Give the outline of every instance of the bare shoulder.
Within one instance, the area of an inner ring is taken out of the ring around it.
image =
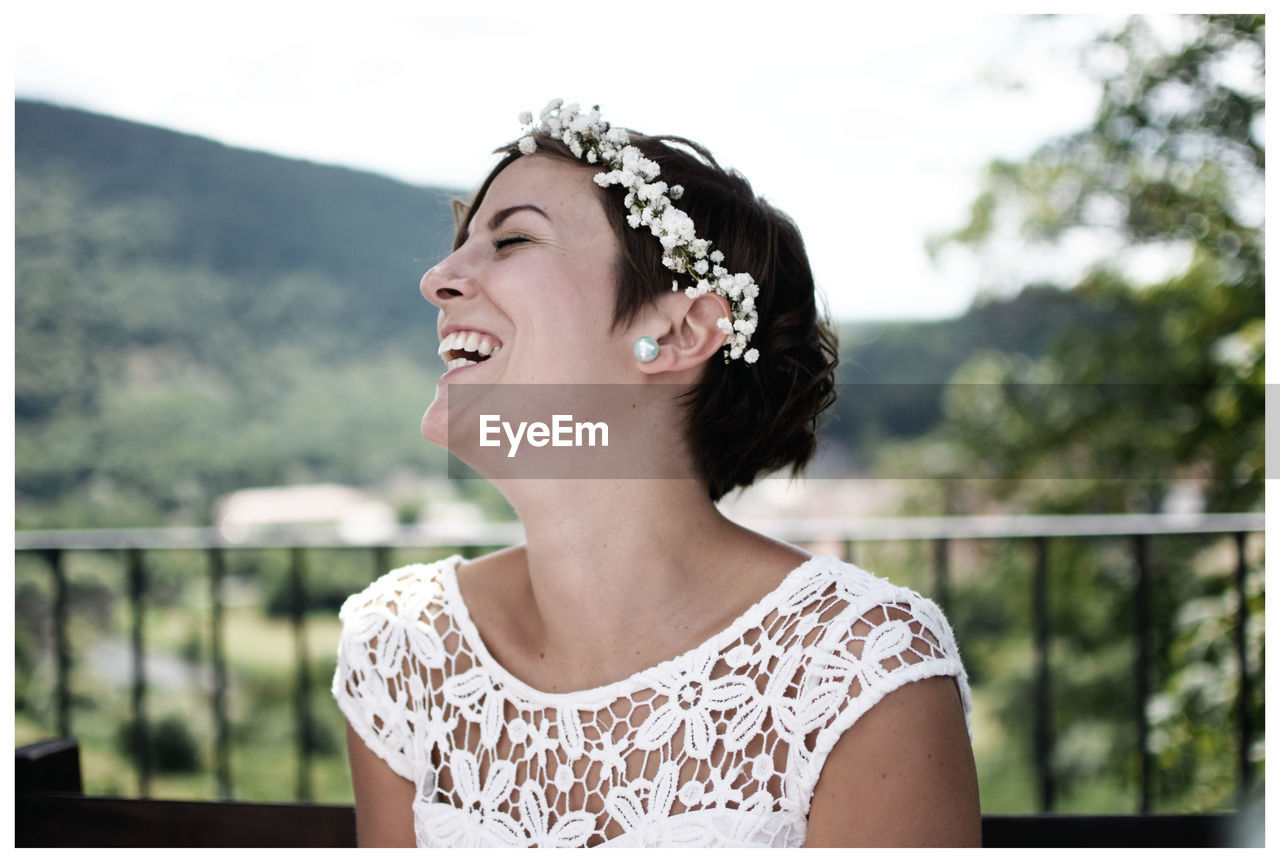
[[[812,557],[810,553],[798,547],[759,533],[740,527],[742,540],[736,543],[734,556],[736,564],[725,567],[740,587],[748,593],[754,593],[758,596],[778,585],[785,577]]]
[[[518,566],[527,566],[527,548],[522,544],[504,548],[470,559],[466,559],[459,563],[457,570],[460,578],[465,577],[472,580],[484,580],[499,576]]]
[[[806,846],[979,846],[981,830],[978,783],[960,697],[953,677],[937,676],[909,683],[889,693],[843,733],[827,759],[813,793]]]
[[[509,594],[513,581],[523,577],[527,580],[528,568],[526,546],[519,545],[501,549],[460,563],[456,570],[458,584],[469,606],[474,604],[487,605]]]

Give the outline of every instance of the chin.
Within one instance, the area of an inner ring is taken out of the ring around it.
[[[423,414],[420,425],[422,436],[430,442],[447,449],[448,433],[448,417],[446,387],[438,386],[436,396],[432,403]]]

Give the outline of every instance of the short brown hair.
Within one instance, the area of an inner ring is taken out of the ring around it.
[[[685,188],[678,206],[692,218],[699,236],[723,252],[730,272],[750,272],[760,290],[755,302],[759,320],[750,345],[759,350],[758,362],[709,360],[703,379],[686,393],[688,441],[712,500],[718,500],[734,488],[749,486],[761,475],[791,467],[792,476],[799,473],[815,452],[820,415],[835,399],[836,336],[818,302],[815,285],[800,231],[787,215],[757,196],[744,176],[721,167],[707,149],[687,139],[671,136],[651,137],[628,131],[632,144],[660,166],[662,181]],[[614,326],[624,325],[671,287],[674,275],[661,264],[661,246],[648,230],[630,228],[622,190],[595,186],[619,243]],[[454,249],[465,241],[471,218],[497,175],[522,155],[515,141],[495,151],[506,155],[481,184],[468,205],[458,206]],[[586,167],[561,141],[535,132],[536,152]]]

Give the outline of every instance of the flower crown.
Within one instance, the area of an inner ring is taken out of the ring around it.
[[[577,103],[565,105],[563,99],[554,99],[542,110],[536,127],[530,112],[521,113],[519,120],[527,129],[517,144],[520,152],[527,155],[537,151],[533,133],[541,133],[567,144],[575,157],[606,168],[593,178],[600,187],[619,185],[628,190],[624,202],[630,213],[626,219],[633,230],[646,225],[663,246],[662,264],[671,271],[686,275],[696,283],[684,291],[692,299],[713,291],[730,302],[731,316],[718,319],[717,324],[728,337],[725,346],[726,360],[742,358],[748,365],[757,362],[759,350],[746,347],[758,321],[754,302],[760,290],[749,273],[730,273],[722,264],[725,256],[718,250],[711,250],[711,242],[697,238],[692,218],[671,203],[681,197],[684,189],[658,180],[659,166],[629,142],[628,132],[601,120],[598,106],[582,113]],[[673,280],[672,290],[679,290],[679,283]]]

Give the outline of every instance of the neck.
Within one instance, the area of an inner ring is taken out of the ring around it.
[[[542,649],[578,664],[589,676],[593,657],[599,668],[612,667],[635,655],[635,644],[662,642],[655,634],[680,632],[707,625],[707,607],[714,604],[725,567],[713,565],[714,559],[745,532],[723,516],[711,501],[701,480],[509,480],[500,486],[525,527],[530,639]]]

